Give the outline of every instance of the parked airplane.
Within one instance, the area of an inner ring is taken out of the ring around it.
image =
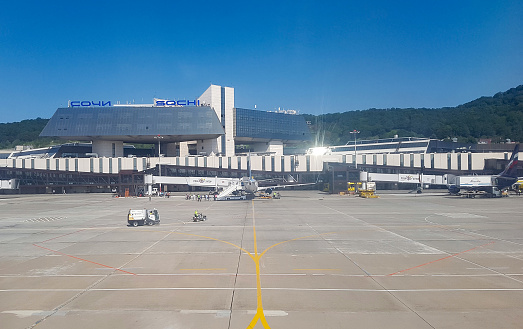
[[[274,189],[276,189],[294,186],[300,186],[313,185],[317,183],[303,183],[299,184],[293,183],[281,185],[280,184],[272,186],[262,186],[264,187],[259,186],[259,181],[255,180],[252,175],[250,164],[250,152],[249,154],[248,171],[249,177],[242,177],[240,180],[240,184],[244,192],[250,195],[254,195],[257,192],[265,192],[271,194]]]
[[[160,183],[164,184],[183,185],[212,188],[217,191],[221,188],[221,192],[217,195],[217,200],[228,200],[245,199],[249,197],[253,197],[255,193],[264,191],[270,193],[271,193],[273,189],[294,186],[312,185],[316,183],[279,185],[262,187],[258,187],[258,181],[251,177],[233,178],[207,177],[180,177],[156,176],[150,175],[145,175],[145,183],[148,187],[148,195],[152,195],[152,185]]]
[[[480,175],[458,176],[455,177],[456,180],[454,184],[449,185],[448,189],[451,194],[467,194],[472,196],[476,195],[485,194],[488,196],[501,196],[501,191],[510,187],[518,181],[517,170],[519,151],[519,144],[516,144],[508,163],[504,170],[499,175]]]
[[[269,186],[259,186],[259,182],[253,178],[246,177],[242,177],[240,181],[243,188],[245,192],[249,194],[253,194],[257,192],[265,192],[270,194],[273,190],[283,188],[301,186],[314,185],[317,183],[291,183],[281,184]]]

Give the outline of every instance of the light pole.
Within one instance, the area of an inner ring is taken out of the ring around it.
[[[164,137],[160,135],[156,135],[158,136],[153,137],[158,140],[158,159],[159,175],[161,178],[161,165],[160,160],[161,162],[161,158],[160,153],[161,155],[160,149],[160,145],[161,141]],[[159,192],[161,193],[162,190],[161,183],[159,183]]]
[[[350,134],[354,134],[354,144],[355,160],[355,167],[357,170],[357,152],[356,139],[356,135],[361,132],[359,131],[357,131],[356,129],[352,131],[351,130]]]

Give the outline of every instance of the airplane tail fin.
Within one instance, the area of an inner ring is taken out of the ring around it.
[[[507,165],[503,172],[500,173],[500,176],[507,177],[517,178],[518,177],[517,173],[517,169],[519,150],[519,142],[515,147],[513,152]]]

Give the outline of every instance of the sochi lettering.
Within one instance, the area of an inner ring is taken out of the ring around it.
[[[187,106],[200,106],[200,101],[198,100],[155,100],[154,106],[158,107]],[[70,101],[70,107],[101,107],[112,106],[111,101],[88,101],[82,100],[84,101]]]
[[[71,107],[82,107],[101,106],[99,107],[112,106],[110,101],[71,101],[70,104]]]
[[[156,100],[155,102],[155,106],[161,107],[166,106],[191,106],[189,105],[199,106],[201,101],[197,100],[192,101],[188,100],[181,100],[175,101],[177,100]]]

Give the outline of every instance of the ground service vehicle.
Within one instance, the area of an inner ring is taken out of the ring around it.
[[[516,144],[508,163],[503,171],[497,175],[485,175],[463,176],[457,176],[455,183],[448,186],[448,189],[451,194],[458,195],[464,195],[468,197],[473,197],[481,195],[492,197],[499,197],[504,195],[502,192],[509,188],[518,181],[517,170],[519,151],[519,144]]]
[[[200,213],[197,213],[199,214],[193,216],[193,222],[205,221],[206,220],[206,216]]]
[[[139,225],[149,225],[160,224],[160,217],[157,209],[147,210],[149,209],[130,209],[128,215],[128,224],[135,227]]]

